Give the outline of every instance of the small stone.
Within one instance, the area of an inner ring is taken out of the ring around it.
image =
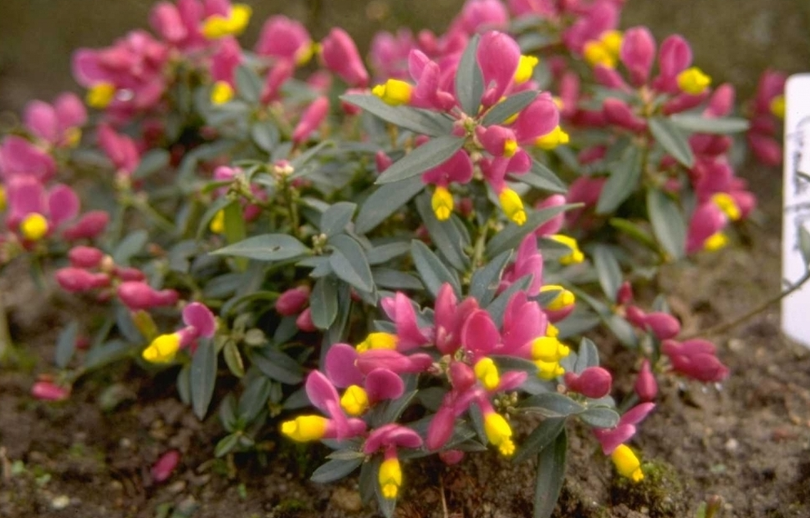
[[[66,495],[60,495],[56,497],[51,501],[51,507],[55,510],[60,510],[64,509],[70,505],[71,501],[70,497]]]
[[[332,494],[331,499],[333,504],[337,507],[345,511],[352,512],[359,512],[362,508],[362,501],[359,492],[345,488],[337,488]]]
[[[727,451],[732,452],[736,451],[739,447],[739,443],[736,439],[732,438],[730,438],[725,444],[724,446]]]
[[[180,493],[186,488],[186,482],[182,480],[173,483],[168,487],[168,491],[175,494]]]

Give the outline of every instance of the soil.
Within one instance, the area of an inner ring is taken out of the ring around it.
[[[82,379],[67,403],[47,403],[34,400],[28,394],[38,371],[48,369],[62,308],[46,309],[60,296],[18,281],[13,288],[1,286],[11,310],[12,331],[26,346],[29,360],[0,375],[0,517],[100,517],[156,516],[161,517],[375,517],[374,507],[361,504],[355,477],[326,487],[306,481],[321,454],[268,437],[262,445],[265,456],[241,455],[212,461],[213,446],[224,434],[215,414],[201,423],[179,401],[169,373],[155,379],[132,367],[120,365]],[[777,306],[715,339],[733,375],[721,386],[708,386],[667,377],[661,379],[658,406],[631,444],[642,453],[647,476],[641,484],[631,484],[617,476],[584,427],[569,423],[570,448],[566,480],[555,516],[601,518],[696,516],[701,504],[714,501],[723,517],[810,517],[810,353],[779,335]],[[673,266],[660,281],[689,333],[729,319],[776,292],[779,288],[779,225],[778,184],[773,171],[751,170],[748,177],[760,188],[762,225],[748,224],[737,247],[701,257],[695,264]],[[516,466],[489,452],[469,455],[459,466],[446,466],[435,460],[412,461],[405,465],[406,486],[396,515],[400,517],[478,517],[505,518],[531,516],[535,470],[532,462]],[[634,357],[606,340],[598,340],[607,366],[629,385]],[[181,451],[181,463],[166,483],[154,483],[149,470],[160,455],[172,448]],[[620,384],[614,391],[621,396],[631,388]]]

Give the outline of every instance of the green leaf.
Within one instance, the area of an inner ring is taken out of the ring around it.
[[[213,395],[216,380],[217,366],[217,352],[213,342],[210,338],[200,338],[197,350],[194,352],[191,363],[190,378],[191,397],[192,407],[195,414],[201,421],[204,418]]]
[[[241,434],[239,433],[233,433],[227,435],[217,442],[214,453],[217,458],[223,457],[235,449],[238,444]]]
[[[280,134],[278,129],[274,123],[269,121],[256,121],[251,127],[250,131],[253,142],[263,151],[271,154],[279,142],[280,138]]]
[[[532,158],[532,166],[530,170],[523,174],[519,174],[511,175],[511,179],[528,184],[533,187],[543,190],[556,193],[567,193],[567,187],[552,170],[537,160]]]
[[[533,518],[549,518],[553,512],[563,484],[566,469],[567,435],[564,429],[553,442],[541,451],[538,456],[538,469],[535,489]]]
[[[355,223],[355,231],[360,234],[365,234],[372,230],[383,221],[405,204],[418,193],[424,189],[424,184],[419,177],[413,177],[405,180],[380,186],[366,199],[361,208]]]
[[[54,362],[58,368],[63,369],[67,367],[75,352],[78,332],[78,322],[74,320],[60,332],[56,345]]]
[[[226,206],[232,203],[237,203],[226,196],[222,196],[213,201],[207,208],[203,214],[198,225],[196,233],[196,239],[198,240],[202,239],[203,234],[208,230],[211,222],[220,210],[224,210]]]
[[[462,55],[457,68],[455,79],[455,92],[463,111],[468,115],[473,116],[477,116],[481,98],[484,92],[483,75],[481,70],[477,62],[477,50],[480,39],[480,35],[475,35],[468,43]]]
[[[329,239],[328,243],[334,247],[333,251],[330,257],[330,265],[337,276],[351,285],[360,290],[365,292],[369,292],[373,291],[374,287],[373,279],[369,265],[362,247],[352,238],[346,235],[337,235]]]
[[[496,125],[502,123],[528,106],[535,100],[539,93],[537,90],[527,90],[511,96],[496,104],[488,110],[481,123],[487,127],[491,125]]]
[[[301,256],[309,252],[308,248],[295,238],[286,234],[267,234],[255,236],[212,252],[213,255],[225,255],[249,258],[269,262],[286,260]]]
[[[614,409],[607,407],[592,407],[577,415],[577,417],[586,423],[593,427],[600,428],[613,428],[618,424],[620,416]]]
[[[694,167],[694,156],[692,152],[687,137],[670,120],[660,117],[654,117],[649,120],[649,128],[654,138],[664,149],[668,153],[685,167],[690,168]]]
[[[394,422],[399,418],[416,395],[418,391],[414,390],[405,393],[395,400],[391,400],[387,401],[381,405],[375,415],[376,419],[372,419],[372,426],[377,427]]]
[[[260,371],[270,378],[283,383],[293,385],[299,383],[303,380],[303,374],[301,366],[291,357],[272,346],[268,346],[260,350],[255,351],[252,357],[252,361]]]
[[[657,250],[657,244],[654,238],[650,235],[648,231],[635,223],[629,220],[621,218],[611,218],[608,223],[613,227],[621,231],[642,244],[653,250]]]
[[[164,169],[169,166],[170,160],[170,153],[163,149],[152,149],[142,156],[138,165],[134,172],[132,174],[132,179],[143,179]]]
[[[237,423],[236,406],[236,400],[233,393],[229,393],[222,401],[220,405],[218,415],[219,413],[220,422],[227,431],[233,431]]]
[[[338,309],[338,280],[330,274],[317,280],[313,288],[310,298],[311,317],[315,326],[323,330],[328,329],[334,321],[337,315]]]
[[[367,251],[367,257],[369,264],[373,266],[387,263],[394,258],[406,254],[410,251],[410,243],[406,241],[400,241],[398,242],[388,243],[376,246],[370,250]]]
[[[444,116],[424,110],[402,106],[395,107],[387,104],[375,95],[361,94],[349,94],[341,96],[341,100],[358,107],[386,121],[413,132],[433,136],[448,135],[452,130],[452,121]]]
[[[584,411],[585,407],[574,401],[569,397],[562,394],[552,392],[534,395],[524,400],[520,405],[520,407],[527,410],[536,411],[545,416],[550,418],[563,417],[578,414]]]
[[[348,202],[338,202],[324,211],[321,217],[320,228],[321,232],[330,237],[343,232],[349,223],[357,208],[356,204]]]
[[[554,441],[565,428],[566,418],[562,417],[544,419],[520,445],[518,450],[512,460],[515,464],[527,460],[544,449]]]
[[[469,294],[478,301],[480,307],[485,307],[489,305],[495,295],[500,283],[502,273],[512,255],[512,250],[506,250],[491,260],[482,268],[476,269],[472,277],[470,285]]]
[[[460,295],[461,291],[459,279],[456,274],[449,269],[423,242],[414,239],[411,243],[411,253],[416,267],[426,287],[435,297],[444,283],[449,283],[453,288],[456,294]]]
[[[746,119],[737,117],[708,118],[698,114],[686,113],[670,115],[670,119],[674,125],[682,129],[692,132],[711,134],[730,134],[743,132],[749,130],[750,124]]]
[[[647,193],[647,208],[656,238],[665,251],[674,259],[681,259],[685,254],[686,224],[677,203],[665,193],[656,189],[650,189]]]
[[[385,170],[376,181],[377,184],[386,184],[396,182],[419,175],[432,168],[445,162],[463,146],[465,138],[452,135],[443,135],[432,139],[416,148]]]
[[[624,318],[616,314],[611,314],[603,317],[603,321],[622,344],[631,348],[636,348],[638,345],[638,339],[633,326]]]
[[[253,420],[265,407],[270,396],[273,383],[270,379],[262,375],[255,375],[240,397],[237,410],[239,419],[247,423]]]
[[[237,345],[233,340],[228,340],[223,349],[223,356],[227,366],[233,375],[241,379],[245,374],[244,363],[241,354]]]
[[[618,261],[610,248],[605,245],[597,245],[593,251],[593,258],[600,285],[604,293],[609,301],[615,301],[617,293],[622,283],[622,272]]]
[[[452,219],[456,215],[451,215],[451,220],[439,221],[432,209],[430,196],[426,193],[416,199],[417,210],[428,231],[432,241],[442,255],[457,271],[465,272],[470,262],[464,250],[470,244],[465,240],[465,236],[454,223]]]
[[[263,86],[262,80],[254,70],[245,65],[238,65],[235,72],[235,77],[237,89],[241,97],[246,101],[250,103],[258,103],[260,99]]]
[[[596,208],[597,214],[608,214],[614,212],[638,187],[641,176],[642,154],[638,147],[630,145],[626,150],[620,160],[609,166],[610,175],[605,183],[598,200]]]
[[[585,337],[581,339],[577,353],[577,360],[573,371],[578,374],[587,368],[599,366],[599,356],[597,347],[592,340]]]
[[[144,230],[138,230],[129,234],[123,239],[119,243],[112,254],[112,256],[116,265],[127,265],[132,257],[138,253],[143,251],[148,241],[148,232]]]
[[[88,351],[84,358],[84,367],[87,371],[91,371],[127,357],[135,348],[131,345],[121,340],[112,340],[96,346]]]
[[[377,267],[372,269],[372,274],[375,284],[380,288],[384,288],[396,290],[421,290],[425,288],[422,283],[418,278],[411,274],[397,270],[388,268]]]
[[[575,204],[568,204],[564,205],[544,208],[533,212],[528,211],[527,222],[520,226],[511,224],[498,233],[487,243],[486,250],[486,257],[491,258],[496,256],[507,250],[514,250],[518,248],[522,240],[530,233],[535,231],[538,227],[558,214],[565,211],[578,206]]]

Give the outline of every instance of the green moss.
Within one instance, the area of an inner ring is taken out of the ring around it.
[[[641,511],[645,510],[651,518],[661,518],[675,516],[686,516],[688,512],[688,506],[678,497],[686,490],[686,484],[675,468],[666,462],[660,461],[643,463],[644,479],[637,483],[616,474],[611,485],[611,497],[613,505],[624,504],[633,509]]]

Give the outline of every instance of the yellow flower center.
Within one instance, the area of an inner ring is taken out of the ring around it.
[[[283,422],[281,426],[281,432],[292,439],[299,442],[307,442],[321,439],[324,435],[327,428],[328,420],[322,416],[312,415],[298,417],[294,420]]]
[[[104,109],[111,103],[115,96],[116,92],[116,87],[112,83],[104,82],[91,86],[86,95],[86,101],[89,106],[96,109]]]
[[[504,417],[497,413],[492,412],[485,416],[484,428],[488,440],[499,449],[500,453],[505,456],[511,456],[515,450],[515,446],[511,439],[512,435],[511,427]]]
[[[390,458],[383,461],[379,468],[378,480],[381,490],[382,495],[388,499],[393,499],[397,497],[398,491],[402,484],[402,473],[400,464],[397,458]]]
[[[513,190],[509,188],[505,188],[499,195],[499,201],[504,212],[509,219],[518,225],[522,225],[526,222],[527,216],[522,201],[517,193]]]
[[[28,240],[33,241],[37,241],[44,237],[47,233],[49,228],[48,222],[44,216],[38,213],[32,213],[25,217],[20,224],[19,228],[22,235]]]
[[[142,357],[147,361],[151,363],[169,363],[173,360],[180,347],[180,336],[176,333],[170,334],[163,334],[154,339],[151,343],[142,353]]]
[[[561,342],[556,337],[548,336],[536,338],[532,342],[532,359],[540,361],[554,363],[566,357],[570,354],[570,348]]]
[[[223,234],[225,230],[225,210],[219,210],[211,221],[209,225],[209,230],[214,233],[219,234]]]
[[[560,145],[568,144],[570,140],[570,136],[557,125],[552,131],[547,134],[537,138],[535,141],[535,146],[545,150],[551,150]]]
[[[413,88],[409,83],[395,79],[388,79],[385,84],[377,85],[372,89],[372,93],[389,105],[394,106],[405,105],[409,103],[411,98]]]
[[[704,250],[709,251],[716,251],[724,247],[728,244],[728,237],[721,232],[717,232],[708,238],[707,238],[703,245]]]
[[[616,30],[610,30],[602,34],[600,40],[604,47],[614,56],[619,56],[620,51],[623,40],[623,32]]]
[[[431,204],[434,212],[437,218],[442,221],[449,219],[453,209],[454,205],[453,197],[447,188],[443,186],[437,186],[432,197]]]
[[[219,39],[228,36],[238,36],[245,30],[250,20],[252,13],[252,8],[245,4],[234,4],[231,9],[227,17],[219,15],[214,15],[206,19],[203,25],[202,30],[203,35],[208,39]]]
[[[610,68],[615,68],[616,64],[616,58],[609,48],[602,41],[592,40],[586,43],[583,50],[583,56],[586,62],[593,67],[600,65]]]
[[[513,139],[508,139],[504,141],[503,156],[510,158],[514,156],[518,148],[518,143]]]
[[[770,112],[775,116],[781,119],[785,118],[786,103],[784,95],[778,95],[772,99],[769,105]]]
[[[369,405],[368,395],[364,389],[357,385],[351,385],[346,390],[340,400],[341,407],[350,415],[354,416],[358,416],[364,413],[368,409]]]
[[[519,61],[518,67],[514,76],[514,83],[519,84],[524,83],[532,78],[533,72],[535,67],[539,61],[537,57],[531,56],[521,55]]]
[[[549,238],[568,247],[571,251],[569,254],[565,255],[558,260],[564,266],[580,263],[584,261],[584,255],[579,248],[576,240],[572,237],[561,234],[556,234],[549,236]]]
[[[538,377],[545,380],[552,380],[564,374],[566,370],[557,362],[546,362],[539,360],[534,362],[538,369]]]
[[[712,196],[712,200],[730,220],[735,221],[739,220],[741,217],[741,212],[733,198],[733,197],[726,193],[717,193]]]
[[[213,84],[210,96],[211,103],[215,105],[221,105],[226,103],[233,99],[235,93],[233,88],[227,81],[218,81]]]
[[[500,379],[497,367],[492,359],[488,358],[483,358],[476,363],[474,367],[474,373],[487,390],[493,390],[497,388],[500,382]]]
[[[685,92],[694,95],[702,93],[711,83],[711,78],[705,74],[697,67],[691,67],[681,72],[677,77],[677,83],[680,89]]]
[[[361,353],[369,350],[380,349],[384,349],[395,350],[398,342],[398,337],[394,334],[383,332],[371,332],[364,341],[357,345],[356,350]]]
[[[545,306],[547,310],[558,311],[564,309],[574,304],[576,300],[575,295],[570,291],[559,285],[546,285],[540,288],[540,293],[551,292],[557,292],[557,295]]]
[[[641,469],[640,461],[633,451],[627,446],[621,443],[611,455],[611,458],[619,474],[636,482],[643,480],[644,475]]]
[[[316,42],[312,42],[312,43],[303,47],[296,52],[295,58],[295,62],[297,66],[303,66],[307,64],[314,56],[320,53],[321,45]]]

